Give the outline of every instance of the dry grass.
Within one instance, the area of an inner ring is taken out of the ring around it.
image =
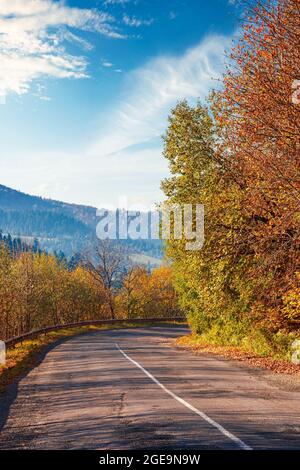
[[[240,347],[224,346],[212,345],[204,342],[196,336],[190,335],[178,338],[175,342],[176,346],[183,349],[191,351],[197,354],[207,353],[225,357],[226,358],[240,361],[246,363],[251,367],[270,370],[276,373],[281,373],[298,376],[300,381],[300,367],[286,360],[278,359],[271,357],[262,357],[252,353]]]

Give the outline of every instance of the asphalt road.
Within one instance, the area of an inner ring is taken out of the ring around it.
[[[284,378],[268,373],[249,368],[239,363],[206,355],[196,356],[192,353],[176,349],[171,339],[186,332],[185,328],[152,328],[95,332],[75,337],[58,345],[49,351],[39,365],[12,387],[1,401],[2,421],[3,428],[0,437],[0,449],[96,449],[100,450],[125,449],[171,449],[300,449],[300,390],[296,387],[292,390]]]

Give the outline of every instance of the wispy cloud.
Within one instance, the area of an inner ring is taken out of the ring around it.
[[[109,62],[110,61],[103,60],[101,63],[102,66],[106,68],[110,68],[113,67],[113,63]]]
[[[104,4],[107,5],[114,5],[118,4],[123,5],[131,2],[134,1],[135,4],[136,2],[136,0],[109,0],[105,0]]]
[[[229,38],[221,36],[210,36],[195,47],[187,51],[181,56],[162,56],[155,59],[129,74],[125,83],[125,97],[112,112],[109,122],[101,126],[101,131],[87,152],[91,155],[102,157],[123,151],[129,147],[139,145],[146,145],[160,137],[167,124],[167,117],[171,107],[175,105],[178,100],[186,98],[189,100],[204,99],[211,88],[216,85],[215,79],[219,78],[223,70],[224,64],[224,49],[230,42]]]
[[[0,74],[0,95],[4,96],[11,92],[22,94],[28,91],[33,80],[43,76],[48,76],[58,78],[79,78],[86,77],[87,60],[83,57],[71,55],[66,51],[66,41],[76,42],[85,50],[91,49],[92,45],[84,39],[70,31],[70,28],[97,33],[113,38],[124,38],[114,25],[114,19],[111,15],[92,9],[69,7],[62,1],[48,0],[0,0],[0,61],[1,65]]]
[[[153,24],[155,19],[151,18],[147,20],[148,19],[141,19],[137,18],[134,16],[131,17],[127,15],[124,15],[123,17],[123,21],[127,26],[136,27],[145,26],[149,26]]]

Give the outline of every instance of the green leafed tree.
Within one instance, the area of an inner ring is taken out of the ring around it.
[[[203,249],[199,251],[186,251],[185,240],[170,240],[167,245],[167,254],[173,261],[176,288],[178,292],[181,306],[188,314],[191,325],[196,332],[207,331],[212,328],[223,328],[231,322],[237,324],[248,321],[248,313],[252,295],[252,285],[244,281],[244,272],[254,263],[251,251],[243,244],[241,235],[246,228],[247,221],[243,218],[240,208],[241,189],[228,175],[226,171],[215,159],[215,144],[217,132],[213,118],[208,109],[199,103],[194,108],[184,101],[177,105],[170,115],[168,128],[165,138],[164,154],[169,162],[171,177],[162,182],[162,188],[167,198],[167,203],[190,204],[203,204],[205,208],[205,241]]]

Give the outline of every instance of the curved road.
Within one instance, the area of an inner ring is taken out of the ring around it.
[[[281,378],[269,373],[251,369],[239,363],[206,355],[196,356],[192,353],[176,349],[172,344],[172,339],[187,332],[183,327],[171,328],[160,327],[106,331],[98,331],[75,337],[58,345],[49,351],[41,362],[11,389],[6,399],[12,403],[2,401],[3,428],[0,439],[0,449],[146,449],[150,450],[159,449],[300,449],[300,390],[296,387],[292,391]]]

